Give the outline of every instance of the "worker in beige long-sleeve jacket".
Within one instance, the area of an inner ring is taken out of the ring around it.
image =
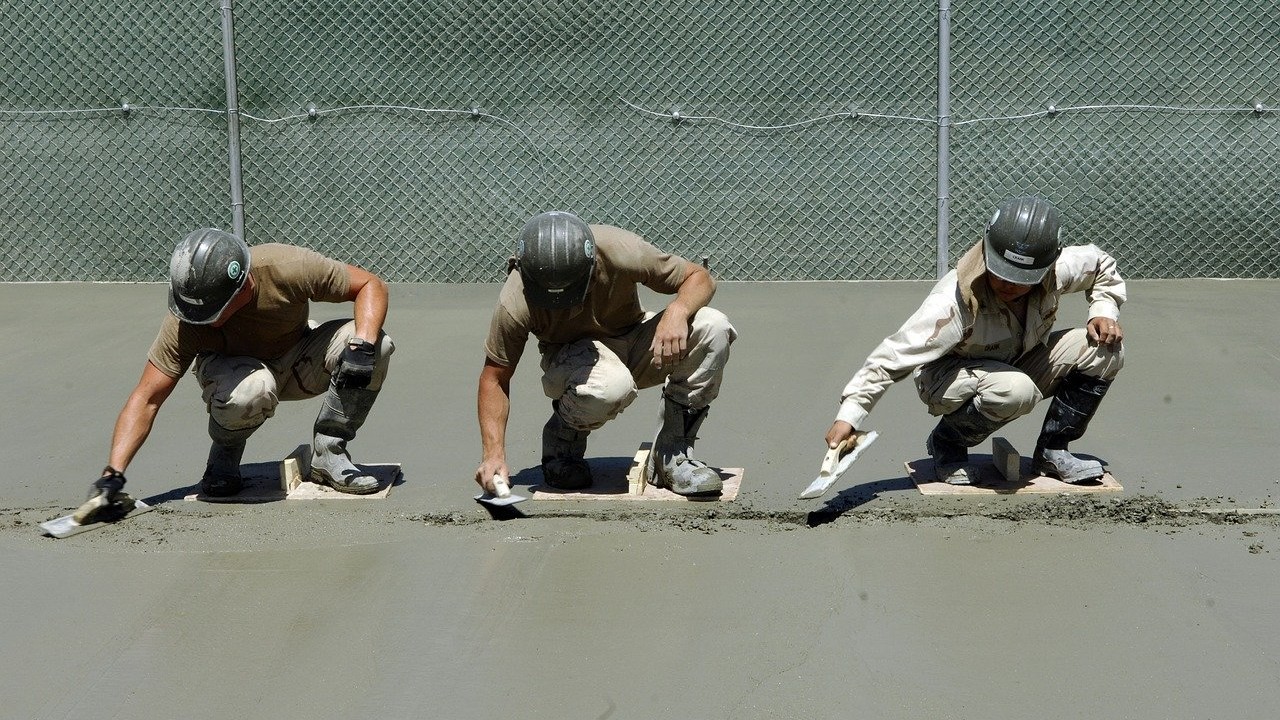
[[[890,385],[910,375],[931,415],[942,416],[926,442],[938,479],[954,484],[971,484],[978,472],[968,464],[968,449],[982,442],[1003,425],[1027,413],[1043,398],[1053,396],[1034,453],[1035,470],[1073,484],[1101,478],[1102,463],[1077,457],[1068,451],[1068,443],[1081,438],[1123,362],[1122,333],[1118,320],[1126,289],[1113,258],[1093,245],[1060,247],[1059,212],[1043,198],[1023,197],[1003,203],[988,222],[985,234],[935,286],[915,314],[877,347],[843,390],[841,406],[826,438],[829,449],[852,436]],[[1053,331],[1061,295],[1084,292],[1089,308],[1085,327]]]

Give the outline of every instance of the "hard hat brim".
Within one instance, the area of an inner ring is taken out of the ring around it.
[[[578,306],[584,303],[589,287],[592,273],[589,273],[581,279],[564,288],[556,289],[543,288],[522,275],[523,290],[526,301],[529,305],[546,309],[560,309]]]
[[[169,311],[182,322],[195,325],[211,324],[219,318],[235,296],[243,286],[243,283],[220,304],[209,303],[204,305],[196,305],[185,301],[178,297],[177,290],[171,287],[168,301]]]
[[[984,255],[987,271],[1001,280],[1020,285],[1036,285],[1042,282],[1052,266],[1052,262],[1041,268],[1030,267],[1017,265],[1001,256],[988,239],[984,239]]]

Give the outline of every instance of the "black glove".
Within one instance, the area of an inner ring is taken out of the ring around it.
[[[335,388],[366,388],[371,381],[375,365],[375,346],[369,341],[352,339],[344,350],[340,358],[338,366],[333,377],[333,384]]]
[[[135,501],[123,489],[126,479],[123,473],[109,466],[103,469],[103,475],[92,483],[89,493],[88,499],[73,515],[75,521],[81,524],[96,521],[107,521],[121,518],[135,508]]]
[[[104,501],[108,503],[113,502],[118,494],[122,491],[126,481],[124,474],[108,466],[103,472],[106,473],[92,484],[87,499],[92,499],[100,495],[104,496]]]

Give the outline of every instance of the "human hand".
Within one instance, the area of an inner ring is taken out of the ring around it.
[[[499,497],[505,496],[498,489],[498,480],[507,490],[508,495],[510,486],[509,471],[505,462],[500,460],[496,461],[485,460],[478,468],[474,479],[484,492]]]
[[[1103,317],[1093,317],[1087,322],[1086,329],[1089,340],[1094,343],[1114,347],[1122,341],[1123,331],[1118,321]]]
[[[357,338],[352,338],[340,356],[339,363],[334,375],[334,387],[339,388],[367,388],[371,381],[375,365],[375,346],[370,342]]]
[[[686,357],[688,334],[689,330],[687,317],[678,312],[673,312],[670,305],[660,319],[657,326],[653,340],[650,347],[654,367],[661,368],[665,365],[673,365]]]
[[[74,521],[80,524],[117,519],[124,516],[134,509],[136,502],[123,489],[126,479],[123,473],[108,467],[103,470],[103,475],[92,483],[87,501],[78,508],[73,515]]]
[[[831,427],[825,437],[826,444],[828,449],[834,449],[843,442],[853,437],[855,433],[854,427],[850,424],[844,421],[836,420]]]

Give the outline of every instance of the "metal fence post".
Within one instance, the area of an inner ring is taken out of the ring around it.
[[[230,194],[233,228],[235,234],[246,240],[245,231],[240,145],[238,96],[234,39],[233,0],[220,0],[220,4],[224,50],[224,65],[227,109]]]
[[[939,55],[938,60],[938,102],[937,161],[938,165],[937,192],[937,277],[940,278],[948,272],[949,264],[949,200],[950,170],[949,149],[950,107],[950,0],[939,0],[938,17],[939,21],[938,34]]]

